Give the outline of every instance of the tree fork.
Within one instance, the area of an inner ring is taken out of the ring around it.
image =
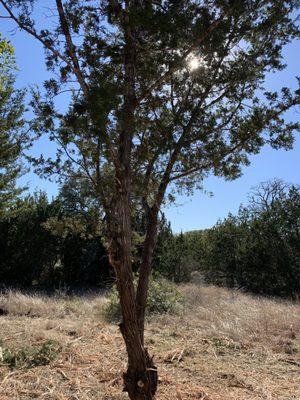
[[[144,241],[143,249],[142,260],[140,268],[140,273],[137,290],[136,297],[137,317],[140,335],[142,343],[144,345],[144,335],[145,313],[147,301],[149,282],[151,271],[151,267],[153,255],[157,233],[158,213],[157,209],[152,208],[150,212],[145,242]]]
[[[149,355],[147,350],[143,345],[141,338],[137,320],[137,315],[135,301],[135,294],[132,276],[131,262],[126,262],[126,257],[122,257],[123,252],[118,253],[116,246],[120,239],[113,238],[110,253],[110,261],[116,271],[117,281],[117,287],[119,294],[123,320],[119,325],[121,333],[125,342],[128,358],[128,367],[126,372],[123,376],[124,382],[124,389],[128,394],[131,400],[152,400],[157,388],[157,369],[154,365],[153,360]]]
[[[152,400],[157,388],[157,371],[146,349],[144,348],[139,329],[138,324],[132,268],[132,238],[131,203],[131,160],[132,142],[135,129],[135,110],[136,106],[135,83],[136,42],[136,30],[131,20],[130,12],[131,2],[127,0],[123,18],[124,36],[124,101],[121,119],[121,129],[119,137],[119,157],[120,167],[116,169],[116,185],[119,197],[116,202],[116,218],[114,229],[115,234],[112,243],[114,247],[113,252],[112,263],[116,271],[118,289],[123,320],[119,327],[125,342],[128,358],[128,366],[127,371],[124,375],[124,389],[128,394],[131,400]]]

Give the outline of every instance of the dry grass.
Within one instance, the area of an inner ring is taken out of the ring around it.
[[[155,356],[159,370],[160,380],[157,400],[177,399],[182,400],[198,399],[207,400],[251,399],[280,400],[300,400],[300,305],[284,302],[256,298],[239,293],[213,287],[199,287],[192,284],[180,287],[185,296],[185,306],[180,315],[155,316],[148,320],[146,336],[148,347]],[[49,339],[58,341],[63,348],[57,359],[48,365],[27,369],[10,369],[4,365],[0,366],[0,400],[36,399],[57,400],[120,400],[128,398],[122,391],[122,372],[126,367],[126,357],[124,344],[116,326],[106,323],[101,316],[101,309],[105,301],[104,296],[95,296],[67,298],[31,296],[12,292],[0,297],[0,308],[7,311],[7,315],[0,316],[0,336],[2,348],[17,349],[30,345],[37,346]]]
[[[6,313],[11,316],[45,317],[53,317],[62,318],[73,315],[75,317],[91,316],[100,313],[105,300],[104,296],[98,296],[94,294],[88,294],[84,297],[75,296],[69,297],[59,293],[53,296],[44,296],[37,294],[26,294],[15,291],[9,291],[0,297],[0,308]]]
[[[182,287],[182,290],[185,295],[187,306],[191,311],[189,318],[192,324],[205,322],[205,334],[210,335],[224,335],[229,337],[234,340],[241,340],[262,341],[266,340],[269,341],[270,337],[287,333],[292,334],[300,331],[300,321],[299,304],[277,300],[273,300],[246,295],[240,292],[211,286],[211,287],[200,288],[194,285],[187,285]]]

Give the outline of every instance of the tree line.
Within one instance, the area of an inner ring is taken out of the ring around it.
[[[197,280],[206,283],[235,288],[263,295],[290,297],[297,297],[300,293],[300,190],[298,186],[286,184],[279,179],[261,184],[250,193],[247,206],[241,206],[237,215],[230,215],[209,229],[174,234],[168,221],[163,216],[161,219],[156,248],[153,260],[153,273],[179,283]],[[72,181],[62,187],[57,197],[49,201],[45,193],[41,192],[17,200],[14,206],[0,218],[0,282],[5,286],[41,287],[51,289],[62,287],[71,289],[77,287],[109,287],[115,281],[115,274],[109,263],[106,243],[102,234],[96,205],[89,201],[87,188]],[[140,255],[140,243],[143,239],[145,225],[143,216],[137,215],[135,219],[134,251],[134,270],[138,270]]]
[[[180,282],[192,279],[199,279],[203,282],[240,289],[263,295],[299,298],[300,290],[300,192],[299,186],[289,185],[279,180],[262,183],[249,194],[249,203],[245,206],[241,205],[237,215],[230,214],[210,229],[188,232],[184,234],[173,235],[170,230],[159,233],[165,236],[165,240],[161,240],[157,247],[155,269],[170,279]]]

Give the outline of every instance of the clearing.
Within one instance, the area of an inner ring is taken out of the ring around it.
[[[149,318],[146,330],[146,340],[151,354],[155,354],[160,381],[156,400],[178,399],[227,400],[231,399],[300,400],[300,304],[259,298],[228,290],[214,287],[205,287],[189,284],[179,287],[185,297],[184,309],[177,315],[160,315]],[[127,399],[126,393],[122,393],[122,374],[126,366],[126,357],[124,344],[117,327],[106,322],[102,315],[102,307],[106,300],[103,296],[91,294],[84,297],[32,296],[16,292],[0,296],[0,386],[0,400],[36,399],[53,400],[118,400]]]

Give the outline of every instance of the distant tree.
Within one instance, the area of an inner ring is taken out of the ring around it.
[[[80,193],[77,186],[76,194],[69,195],[73,184],[67,184],[68,188],[64,187],[56,198],[49,201],[45,193],[40,192],[18,199],[0,218],[0,284],[26,287],[39,286],[49,290],[62,285],[71,288],[75,286],[86,287],[104,286],[112,280],[107,251],[103,243],[103,239],[99,230],[99,225],[95,219],[95,211],[91,208],[79,208],[75,199]]]
[[[151,266],[161,206],[173,198],[177,190],[192,191],[210,173],[230,179],[240,176],[242,166],[249,164],[248,155],[258,152],[266,142],[275,148],[291,148],[298,124],[286,122],[283,117],[285,111],[299,103],[299,89],[294,94],[286,87],[279,93],[272,93],[264,88],[265,75],[269,72],[283,69],[282,48],[300,34],[294,16],[298,1],[259,0],[176,1],[155,2],[130,0],[123,2],[117,0],[89,1],[79,0],[55,1],[56,7],[52,23],[39,29],[32,16],[31,7],[44,5],[42,1],[22,0],[0,0],[4,12],[21,28],[43,44],[46,51],[46,63],[54,78],[44,83],[48,94],[43,100],[37,92],[33,103],[39,122],[39,134],[47,133],[59,146],[57,158],[46,160],[42,157],[33,161],[42,176],[75,177],[91,181],[95,198],[99,198],[103,209],[106,240],[111,264],[115,269],[123,319],[120,327],[128,354],[128,368],[124,377],[125,389],[133,400],[153,399],[157,387],[157,372],[144,344],[145,311]],[[143,207],[148,222],[143,243],[137,291],[133,281],[133,223],[136,207]],[[63,113],[55,108],[55,95],[70,90],[70,101],[68,111]]]
[[[254,213],[258,213],[264,211],[269,211],[275,204],[277,202],[284,199],[291,185],[279,179],[275,179],[260,183],[258,186],[252,188],[248,196],[249,204],[248,209]]]
[[[164,217],[161,222],[159,231],[157,235],[157,241],[153,258],[152,262],[153,272],[158,275],[163,277],[172,279],[174,270],[174,263],[173,265],[176,250],[175,245],[175,239],[169,221],[168,223]]]
[[[153,272],[158,275],[176,282],[186,282],[190,280],[192,272],[199,271],[201,273],[204,248],[204,244],[203,240],[204,232],[200,231],[194,231],[185,233],[175,234],[172,231],[170,223],[164,219],[161,222],[153,258]]]
[[[44,225],[57,239],[61,265],[62,274],[61,278],[62,282],[67,285],[88,286],[103,286],[113,280],[112,272],[109,265],[107,251],[104,245],[104,239],[101,232],[101,216],[98,202],[91,194],[90,182],[86,180],[83,181],[74,179],[66,180],[60,190],[56,200],[60,205],[60,212],[53,217],[48,219]]]
[[[198,266],[193,255],[193,252],[189,245],[190,243],[187,236],[182,232],[178,234],[173,235],[172,242],[169,249],[165,252],[167,256],[168,266],[166,273],[168,278],[178,283],[181,282],[186,282],[190,280],[192,272],[197,269]]]
[[[273,295],[285,297],[297,297],[300,293],[300,193],[299,187],[276,179],[263,183],[252,189],[249,195],[249,205],[241,206],[236,216],[231,215],[219,222],[212,228],[205,231],[198,237],[198,241],[203,247],[203,252],[194,258],[201,266],[200,270],[208,283],[232,287],[238,287],[248,291],[265,295]]]
[[[0,283],[12,286],[30,287],[35,283],[41,283],[44,277],[49,278],[52,274],[55,265],[59,259],[59,256],[56,238],[43,226],[47,219],[56,215],[59,211],[59,204],[56,202],[49,203],[46,194],[42,192],[27,196],[23,199],[16,200],[15,205],[0,218]],[[47,286],[51,286],[50,281]]]
[[[236,255],[241,273],[241,284],[244,288],[258,293],[282,296],[295,296],[300,294],[300,244],[299,237],[300,215],[300,188],[277,180],[264,182],[252,190],[249,207],[242,207],[239,213],[240,235]]]
[[[17,197],[23,190],[17,187],[16,181],[22,172],[22,167],[20,161],[21,153],[27,138],[23,130],[25,123],[23,119],[24,107],[23,99],[24,95],[23,91],[14,89],[14,72],[15,66],[13,49],[9,43],[3,39],[0,33],[0,216],[10,207]]]
[[[209,282],[220,285],[231,287],[239,286],[239,264],[238,264],[236,247],[238,242],[240,233],[237,218],[230,214],[224,221],[220,221],[212,228],[207,231],[205,236],[204,255],[204,259],[202,262],[206,279]]]

